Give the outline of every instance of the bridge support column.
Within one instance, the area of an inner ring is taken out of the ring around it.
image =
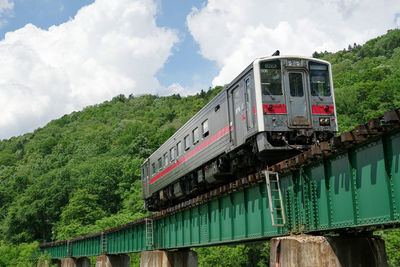
[[[121,254],[123,255],[103,255],[97,256],[96,261],[96,267],[129,267],[130,265],[130,257],[127,255]]]
[[[327,266],[331,267],[348,266],[369,266],[374,267],[383,266],[387,266],[387,261],[384,241],[380,238],[375,236],[361,237],[331,237],[317,236],[301,235],[299,236],[292,236],[275,238],[271,239],[270,266]]]
[[[142,251],[141,254],[140,267],[198,267],[198,262],[197,253],[193,251],[188,250],[170,251],[157,250],[153,251]]]
[[[61,259],[61,267],[90,267],[90,259],[85,257],[83,258],[65,258]]]

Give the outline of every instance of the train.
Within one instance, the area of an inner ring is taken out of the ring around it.
[[[145,204],[145,208],[151,211],[157,211],[211,189],[216,186],[258,171],[270,165],[295,155],[307,149],[313,144],[330,139],[336,134],[338,129],[331,66],[329,62],[313,58],[297,56],[282,56],[277,53],[271,56],[256,59],[218,93],[215,97],[190,119],[150,156],[144,162],[141,167],[142,194]]]

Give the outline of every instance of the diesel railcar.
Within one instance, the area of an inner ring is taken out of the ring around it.
[[[255,171],[294,155],[309,147],[313,143],[329,139],[337,132],[337,125],[331,67],[329,62],[312,58],[293,56],[270,56],[256,59],[229,84],[148,158],[142,165],[142,190],[146,208],[150,210],[159,210],[209,189],[216,185]]]

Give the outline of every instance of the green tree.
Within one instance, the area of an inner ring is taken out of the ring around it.
[[[233,267],[246,266],[248,259],[248,253],[249,249],[244,245],[239,245],[235,246],[224,246],[212,247],[198,248],[194,250],[198,253],[199,266],[229,266]]]
[[[86,189],[79,189],[74,192],[69,202],[62,210],[59,222],[55,228],[56,232],[57,239],[65,239],[75,237],[83,233],[78,230],[82,230],[82,226],[92,225],[96,220],[103,218],[106,214],[98,203],[99,200],[97,195],[90,194]]]

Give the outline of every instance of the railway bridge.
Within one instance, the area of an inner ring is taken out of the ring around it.
[[[271,264],[284,266],[292,263],[307,266],[359,266],[364,264],[370,266],[384,266],[386,262],[383,240],[370,234],[373,230],[398,227],[400,223],[400,110],[392,110],[382,116],[328,141],[313,146],[310,150],[272,166],[261,172],[237,180],[182,203],[142,219],[101,232],[72,239],[39,245],[42,253],[46,253],[66,266],[85,266],[88,256],[97,256],[97,266],[129,266],[127,253],[142,252],[142,266],[162,266],[161,261],[168,261],[174,266],[192,266],[197,264],[196,255],[188,250],[193,247],[239,243],[271,239]]]

